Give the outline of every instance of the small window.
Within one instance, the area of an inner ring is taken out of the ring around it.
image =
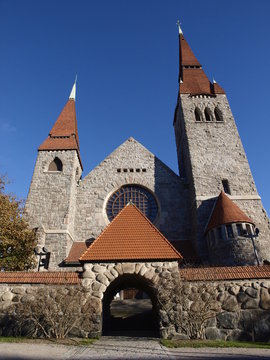
[[[119,169],[118,167],[117,172],[120,173],[121,171],[120,167]]]
[[[231,193],[228,180],[227,179],[223,179],[222,182],[223,189],[226,194],[231,194]]]
[[[218,122],[222,122],[223,121],[223,117],[221,111],[216,107],[214,111],[216,121]]]
[[[204,112],[205,114],[205,118],[207,122],[212,122],[213,120],[213,118],[211,110],[208,108],[206,108]]]
[[[132,168],[129,169],[130,172],[134,172],[134,169]]]
[[[58,171],[62,171],[63,167],[63,165],[61,161],[57,156],[50,164],[48,170],[49,171],[57,172]]]
[[[140,169],[138,168],[137,167],[136,172],[140,172]]]
[[[123,172],[127,173],[125,172],[129,171],[125,168],[123,170]]]
[[[232,230],[232,225],[226,225],[227,237],[230,238],[234,238],[233,229]]]
[[[242,224],[236,224],[237,232],[238,236],[242,236],[243,234],[243,228]]]
[[[250,224],[246,224],[246,228],[247,232],[248,235],[252,235],[253,234],[251,225]]]
[[[196,122],[202,122],[202,115],[201,111],[197,108],[195,110],[195,116]]]
[[[146,172],[146,169],[144,168],[143,167],[142,172]]]

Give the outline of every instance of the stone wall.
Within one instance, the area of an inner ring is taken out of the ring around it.
[[[179,101],[174,124],[180,175],[185,177],[190,186],[190,202],[193,214],[193,238],[198,254],[202,259],[207,261],[207,248],[204,236],[205,227],[211,214],[214,198],[223,190],[222,179],[228,179],[232,199],[255,223],[260,230],[259,239],[262,257],[266,260],[270,258],[269,244],[270,238],[270,229],[269,220],[258,195],[245,152],[228,102],[225,94],[213,97],[205,96],[190,96],[186,94],[182,94]],[[216,105],[222,113],[223,121],[215,122],[214,111]],[[205,121],[204,108],[210,109],[213,115],[213,122]],[[197,106],[203,114],[203,121],[197,123],[194,112]]]

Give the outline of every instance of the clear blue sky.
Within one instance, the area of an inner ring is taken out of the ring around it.
[[[82,161],[84,166],[84,176],[126,139],[133,136],[175,171],[178,173],[172,120],[177,97],[178,57],[178,38],[176,21],[179,17],[186,38],[210,78],[214,77],[226,91],[249,161],[259,193],[268,212],[270,208],[269,134],[270,124],[269,88],[270,80],[269,56],[270,20],[270,0],[253,1],[247,0],[206,1],[108,0],[101,1],[49,0],[0,0],[0,66],[1,76],[0,119],[0,173],[7,173],[12,182],[8,189],[21,198],[26,198],[34,168],[38,147],[45,138],[68,98],[76,73],[78,77],[77,99],[76,103]]]

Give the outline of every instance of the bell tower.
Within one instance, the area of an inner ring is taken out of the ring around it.
[[[63,109],[44,142],[39,146],[37,159],[25,207],[25,215],[29,223],[32,228],[37,228],[38,244],[41,250],[44,246],[50,254],[49,270],[55,270],[67,256],[72,244],[75,240],[74,225],[76,202],[77,185],[82,173],[82,165],[80,155],[78,132],[75,107],[76,85],[75,81],[69,98]]]
[[[209,261],[209,249],[207,245],[206,234],[207,227],[216,200],[221,191],[225,192],[234,203],[251,218],[255,225],[260,230],[260,234],[257,238],[256,244],[263,259],[269,259],[270,232],[269,219],[263,207],[252,176],[247,159],[225,92],[216,81],[210,82],[200,64],[188,44],[179,25],[179,92],[175,111],[174,126],[180,175],[188,185],[192,212],[192,240],[197,252],[205,262]]]

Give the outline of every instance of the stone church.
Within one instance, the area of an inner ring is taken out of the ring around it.
[[[131,136],[87,175],[82,177],[83,167],[80,151],[75,105],[76,87],[75,82],[68,100],[45,140],[38,148],[38,154],[25,209],[25,215],[31,227],[36,229],[39,247],[36,251],[40,270],[80,270],[85,262],[132,261],[177,261],[190,267],[199,264],[220,266],[257,265],[270,260],[270,225],[268,217],[261,203],[225,92],[219,84],[209,80],[179,28],[179,92],[173,121],[179,169],[178,175],[152,153]]]

